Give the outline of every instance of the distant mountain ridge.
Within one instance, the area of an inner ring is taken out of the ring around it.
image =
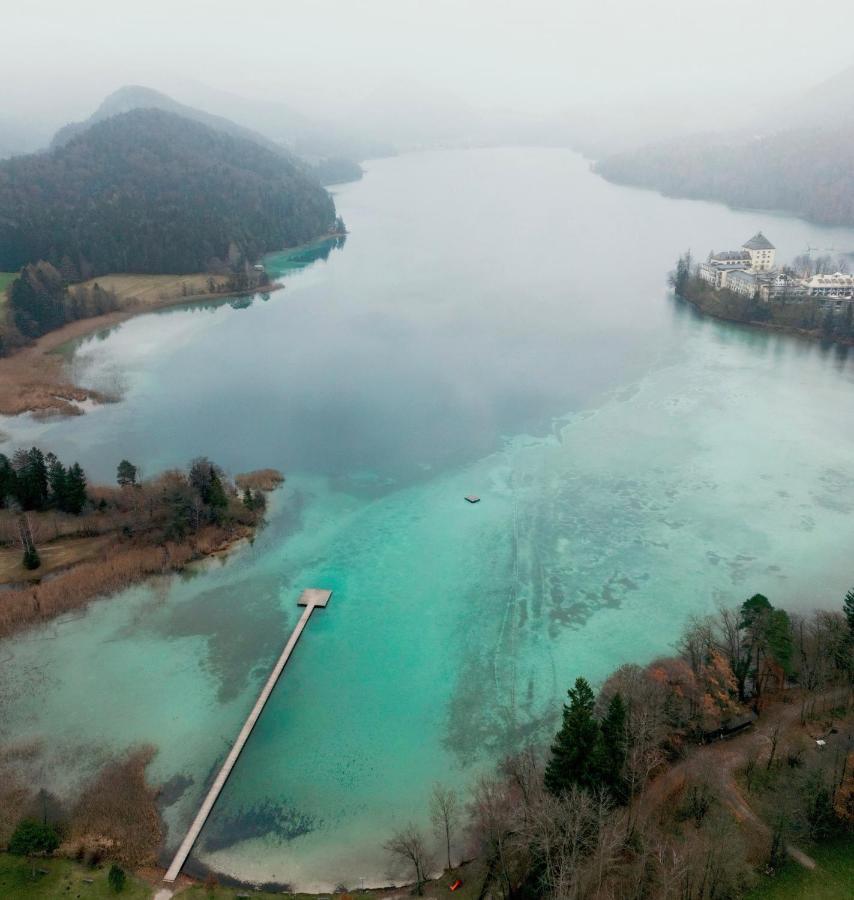
[[[854,66],[806,92],[782,110],[756,117],[752,127],[730,132],[693,135],[604,156],[594,165],[597,172],[610,181],[655,189],[672,196],[723,201],[733,206],[786,211],[822,224],[854,226]]]
[[[49,152],[0,161],[0,270],[13,271],[39,259],[49,261],[72,281],[111,272],[182,274],[215,269],[242,259],[253,261],[266,252],[304,242],[327,233],[335,224],[335,205],[326,191],[291,159],[256,142],[160,109],[134,109],[96,122]]]
[[[182,103],[159,91],[143,86],[123,86],[107,96],[92,115],[84,121],[67,124],[58,130],[51,141],[50,148],[55,149],[64,145],[96,124],[114,116],[140,109],[156,109],[178,115],[234,137],[251,141],[286,159],[294,165],[326,184],[344,181],[357,180],[363,174],[360,166],[352,160],[335,156],[307,160],[300,157],[282,144],[257,131],[239,124],[225,117]]]
[[[181,103],[163,93],[148,87],[134,85],[121,87],[106,97],[92,115],[85,121],[66,124],[56,132],[50,144],[52,150],[63,146],[95,124],[111,117],[139,109],[156,109],[175,114],[239,138],[253,141],[270,150],[292,157],[285,148],[259,133],[237,124],[226,118]]]

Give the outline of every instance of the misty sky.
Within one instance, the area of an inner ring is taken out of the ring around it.
[[[847,0],[714,0],[708,3],[687,0],[381,0],[155,0],[133,3],[123,0],[7,0],[0,15],[3,49],[0,55],[0,117],[20,114],[62,120],[86,117],[106,94],[125,83],[146,84],[181,96],[181,86],[193,81],[241,94],[278,100],[325,114],[356,105],[371,95],[421,91],[453,96],[479,107],[502,107],[548,113],[582,103],[672,95],[730,93],[733,100],[806,88],[854,62],[851,44],[854,4]]]

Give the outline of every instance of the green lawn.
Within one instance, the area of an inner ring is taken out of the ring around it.
[[[0,896],[5,900],[39,900],[43,898],[85,898],[95,900],[120,897],[124,900],[150,900],[154,891],[149,885],[129,875],[123,892],[118,896],[110,889],[107,880],[110,864],[94,869],[66,859],[36,859],[36,871],[45,871],[49,874],[37,874],[36,879],[32,879],[32,866],[27,860],[0,852]],[[85,879],[91,879],[91,884]]]
[[[849,835],[823,846],[807,850],[817,863],[817,869],[808,871],[790,861],[780,874],[772,878],[764,878],[745,900],[850,900],[854,895],[854,839]]]

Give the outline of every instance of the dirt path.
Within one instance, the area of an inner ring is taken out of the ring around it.
[[[761,718],[751,730],[737,737],[708,744],[697,750],[687,759],[673,766],[651,783],[643,796],[644,807],[649,811],[657,810],[682,788],[691,776],[700,773],[711,775],[723,803],[728,807],[739,824],[745,824],[770,841],[771,830],[749,805],[736,780],[736,773],[745,766],[749,757],[757,753],[765,757],[770,750],[773,730],[779,728],[780,739],[799,720],[800,708],[798,702],[774,704],[764,711]],[[792,845],[786,845],[789,856],[807,869],[815,869],[816,862],[800,849]]]

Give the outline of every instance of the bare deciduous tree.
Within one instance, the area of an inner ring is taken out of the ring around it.
[[[460,811],[460,805],[456,792],[436,782],[433,788],[430,804],[431,819],[435,835],[445,844],[447,865],[448,870],[452,868],[451,853],[452,835],[459,823]]]
[[[423,894],[423,884],[427,877],[427,872],[430,862],[424,837],[420,830],[413,824],[409,823],[403,828],[395,832],[392,837],[382,846],[392,855],[412,866],[415,873],[416,890],[419,896]]]

